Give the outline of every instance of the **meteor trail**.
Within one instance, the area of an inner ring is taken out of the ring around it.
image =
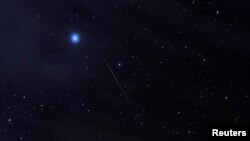
[[[117,78],[112,69],[108,63],[108,62],[104,56],[102,54],[102,56],[107,67],[111,73],[114,78],[122,93],[129,105],[134,112],[135,112],[135,109],[132,103],[127,95],[121,85]]]

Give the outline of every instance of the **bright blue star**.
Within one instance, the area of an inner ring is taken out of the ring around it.
[[[78,33],[75,33],[71,34],[71,35],[70,39],[71,37],[71,42],[74,44],[78,44],[80,40],[80,35]]]

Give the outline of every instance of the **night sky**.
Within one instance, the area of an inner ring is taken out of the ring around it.
[[[207,139],[207,126],[211,124],[248,124],[250,117],[250,37],[250,2],[246,0],[213,0],[209,1],[203,0],[38,0],[0,0],[0,141],[167,141],[201,141]]]

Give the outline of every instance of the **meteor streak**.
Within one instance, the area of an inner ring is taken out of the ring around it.
[[[114,73],[112,69],[108,63],[108,62],[104,56],[102,55],[104,61],[107,67],[111,73],[115,80],[123,95],[131,108],[135,113],[135,109],[132,103],[127,95],[121,85],[119,81]]]

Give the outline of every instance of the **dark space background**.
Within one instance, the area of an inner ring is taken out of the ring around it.
[[[212,124],[248,124],[250,117],[249,100],[250,84],[250,2],[246,0],[222,0],[218,1],[192,0],[0,0],[0,141],[156,141],[177,140],[198,141],[207,140],[207,125]],[[103,58],[107,60],[129,100],[132,104],[132,109],[105,63]],[[77,44],[72,44],[69,36],[74,32],[80,33],[81,41]]]

